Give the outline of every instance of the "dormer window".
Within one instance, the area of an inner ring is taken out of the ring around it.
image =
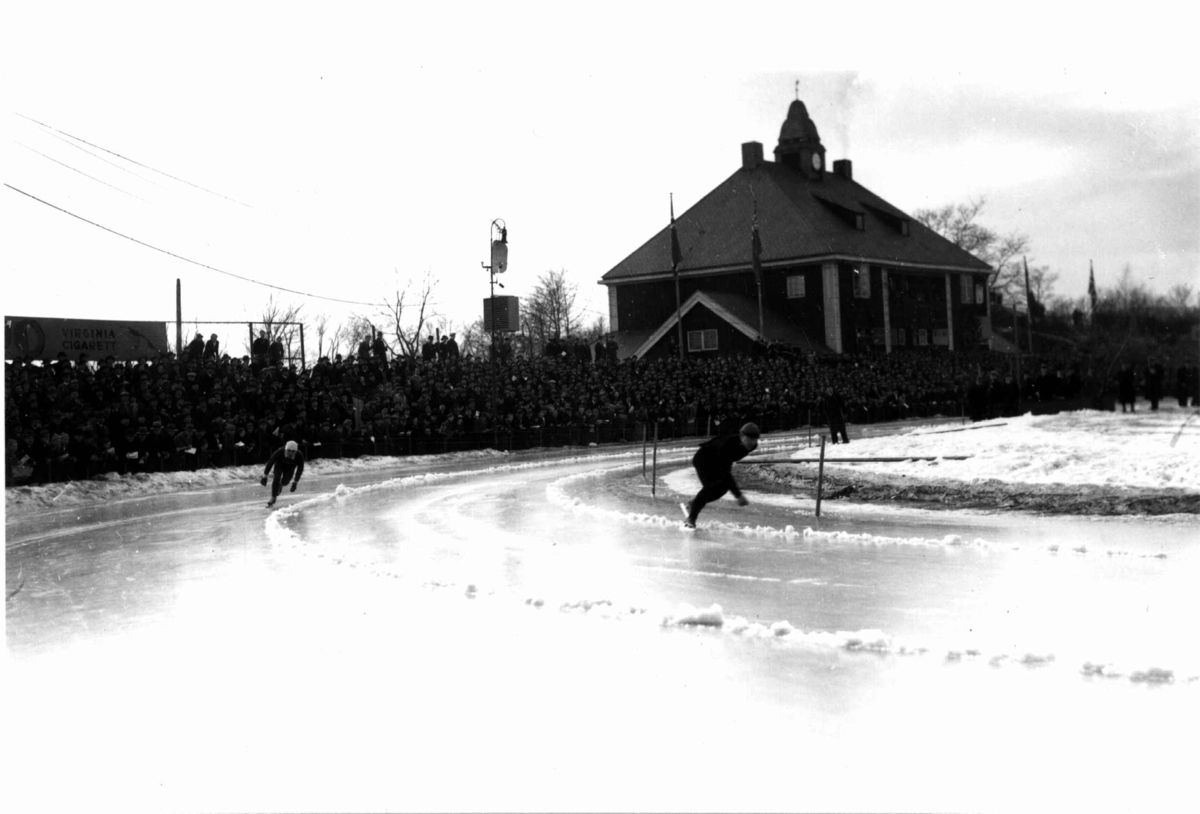
[[[865,213],[860,210],[854,209],[833,201],[820,195],[813,194],[815,198],[847,224],[858,231],[865,231]]]
[[[885,210],[864,202],[863,206],[875,214],[878,218],[898,232],[902,236],[910,236],[910,222],[907,217],[895,212]]]

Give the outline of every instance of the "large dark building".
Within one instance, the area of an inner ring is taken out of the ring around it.
[[[830,353],[893,352],[922,347],[954,351],[982,347],[990,333],[987,285],[990,266],[929,229],[853,180],[851,161],[843,159],[826,166],[825,149],[802,101],[792,102],[771,162],[764,159],[762,143],[743,143],[741,168],[609,271],[599,281],[608,288],[610,321],[622,358],[677,354],[680,333],[688,354],[729,355],[779,344],[800,350]]]

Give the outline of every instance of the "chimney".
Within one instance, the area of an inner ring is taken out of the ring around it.
[[[848,159],[841,159],[833,161],[833,169],[834,173],[849,180],[853,180],[852,175],[852,162]]]
[[[752,141],[741,144],[742,154],[742,168],[747,170],[757,168],[763,164],[763,146],[760,142]]]

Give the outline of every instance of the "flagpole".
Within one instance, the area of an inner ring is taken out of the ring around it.
[[[679,357],[681,361],[685,358],[684,341],[682,326],[680,285],[679,274],[679,265],[681,258],[681,251],[679,246],[673,209],[673,192],[670,196],[670,232],[672,269],[674,281],[676,305],[677,340],[679,350]]]
[[[1032,316],[1033,312],[1029,278],[1029,272],[1026,259],[1023,255],[1023,259],[1026,299],[1028,327],[1029,353],[1034,354],[1032,323]]]
[[[757,219],[757,203],[751,188],[753,204],[752,237],[752,265],[757,288],[758,312],[758,328],[760,340],[765,343],[763,302],[761,256],[761,245]]]

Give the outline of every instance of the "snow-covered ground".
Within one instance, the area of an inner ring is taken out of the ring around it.
[[[44,486],[20,486],[6,489],[5,510],[11,516],[26,515],[44,509],[92,505],[109,500],[159,495],[213,488],[254,485],[262,475],[263,464],[165,473],[145,473],[123,476],[116,473],[109,473],[89,480],[52,483]],[[305,464],[305,478],[321,475],[359,475],[396,468],[401,459],[412,463],[455,460],[466,461],[504,458],[505,454],[491,450],[477,451],[403,459],[378,456],[368,456],[352,459],[318,459]]]
[[[964,425],[923,427],[904,434],[855,438],[850,445],[826,445],[827,457],[893,457],[968,456],[963,460],[912,461],[905,463],[855,463],[856,469],[912,478],[952,479],[967,483],[991,480],[1017,484],[1098,485],[1137,488],[1200,490],[1200,409],[1161,405],[1153,412],[1144,404],[1137,412],[1129,414],[1088,410],[1040,416],[1030,415]],[[792,457],[813,457],[807,449]]]

